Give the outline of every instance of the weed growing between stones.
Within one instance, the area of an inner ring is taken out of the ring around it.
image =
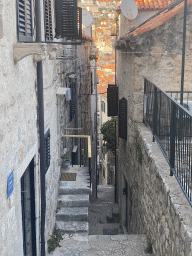
[[[49,253],[55,250],[56,247],[61,247],[60,242],[62,240],[63,240],[62,236],[61,231],[57,226],[55,223],[54,229],[52,235],[51,235],[49,240],[47,241],[48,243],[48,253]]]
[[[143,157],[142,151],[141,148],[141,144],[139,142],[135,142],[134,144],[137,151],[138,152],[137,157],[137,161],[138,161],[141,166],[142,164],[142,162],[144,158]]]
[[[59,202],[57,204],[56,213],[57,213],[61,210],[61,206],[60,208],[62,201],[60,199]]]
[[[150,240],[149,242],[148,240],[147,245],[145,249],[145,252],[149,254],[152,254],[153,252],[152,246],[152,242]]]
[[[59,206],[57,206],[56,211],[57,214],[61,209]]]

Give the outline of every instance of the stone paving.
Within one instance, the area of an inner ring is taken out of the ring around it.
[[[111,235],[113,236],[107,235],[89,235],[87,241],[79,241],[69,237],[65,239],[60,243],[62,247],[56,249],[52,255],[57,256],[64,256],[62,255],[69,256],[146,256],[147,254],[143,252],[146,245],[146,239],[145,235]]]
[[[89,212],[88,216],[89,226],[89,236],[87,232],[78,232],[82,230],[74,231],[77,225],[74,221],[69,229],[68,227],[68,232],[63,235],[63,239],[60,243],[61,247],[56,248],[54,252],[53,252],[48,255],[57,256],[144,256],[149,255],[144,252],[147,242],[145,235],[131,235],[123,234],[122,228],[119,223],[108,223],[108,219],[114,220],[114,214],[117,218],[117,206],[114,202],[114,189],[112,186],[100,185],[98,187],[98,199],[94,202],[89,205]],[[118,231],[118,235],[103,235],[103,229],[113,230],[114,228]],[[83,187],[88,185],[83,183],[82,178],[78,178],[78,170],[77,172],[77,180],[81,180]],[[61,186],[65,183],[61,182],[59,190],[60,192],[64,190],[64,186],[61,190]],[[76,204],[76,201],[70,203],[71,205]],[[79,175],[82,175],[82,168]],[[64,224],[60,223],[62,225],[67,225],[65,221]],[[67,200],[71,197],[72,197],[68,195]],[[67,187],[65,188],[68,190],[71,188]],[[71,168],[66,171],[71,171]],[[70,183],[68,181],[65,185]],[[75,182],[71,183],[75,185]],[[63,201],[63,207],[65,204]],[[81,226],[83,223],[81,221]],[[70,225],[70,222],[67,223]],[[70,229],[72,232],[70,233]]]

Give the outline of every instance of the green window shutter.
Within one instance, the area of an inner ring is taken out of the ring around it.
[[[65,38],[63,37],[77,38],[78,36],[78,21],[77,0],[57,0],[55,1],[56,21],[56,36],[58,37]]]
[[[44,7],[45,29],[45,41],[48,41],[53,40],[53,34],[52,21],[51,0],[44,0]]]
[[[32,0],[18,0],[18,40],[22,42],[23,41],[33,41],[33,34],[32,17]]]

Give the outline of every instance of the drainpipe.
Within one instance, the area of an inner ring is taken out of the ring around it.
[[[97,81],[95,81],[96,87],[96,199],[97,197],[97,193],[98,179],[98,175],[97,171],[98,173],[97,162],[97,143],[98,133],[97,128],[98,130],[97,121],[97,112],[98,108],[97,103],[98,105],[97,90]],[[96,65],[96,60],[95,62],[95,67]],[[93,71],[96,72],[96,69]]]
[[[77,60],[77,45],[75,45],[75,90],[76,88],[75,93],[75,111],[76,109],[75,118],[75,128],[78,128],[78,67],[77,63],[78,65]],[[75,145],[79,146],[78,145],[78,138],[75,138]],[[77,165],[79,162],[78,153],[79,149],[77,149]],[[76,129],[76,135],[78,135],[78,129]]]
[[[181,77],[181,91],[180,100],[180,104],[183,105],[183,96],[184,80],[184,76],[185,60],[185,53],[186,37],[186,25],[187,9],[187,0],[185,0],[184,3],[184,14],[183,29],[183,41],[182,56],[182,62]]]
[[[38,107],[39,117],[38,115],[39,123],[39,134],[40,146],[39,150],[40,158],[40,171],[41,191],[41,225],[40,229],[41,235],[41,246],[40,248],[41,252],[41,256],[45,256],[45,239],[44,235],[45,227],[45,219],[46,203],[45,182],[45,158],[44,137],[44,109],[43,88],[43,68],[42,61],[38,61],[40,62],[37,62],[37,85],[38,103]],[[36,23],[36,42],[41,42],[41,15],[40,0],[36,0],[35,3]]]

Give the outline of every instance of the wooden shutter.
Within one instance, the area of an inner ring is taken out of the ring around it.
[[[55,1],[56,19],[56,36],[58,37],[60,36],[61,38],[68,37],[78,37],[78,33],[77,16],[77,0],[57,0]]]
[[[44,2],[45,22],[45,39],[46,41],[53,40],[53,36],[52,21],[52,17],[51,4],[51,0],[45,0]]]
[[[50,128],[46,133],[44,137],[45,153],[45,173],[46,173],[50,165]]]
[[[127,100],[124,98],[123,98],[119,100],[119,137],[125,140],[127,140]]]
[[[78,7],[77,10],[77,22],[78,34],[77,38],[79,39],[82,38],[82,8]]]
[[[18,0],[18,41],[33,41],[33,34],[32,17],[32,0]]]
[[[108,110],[108,116],[118,116],[118,89],[117,85],[114,85],[108,84],[107,92],[107,96]]]

